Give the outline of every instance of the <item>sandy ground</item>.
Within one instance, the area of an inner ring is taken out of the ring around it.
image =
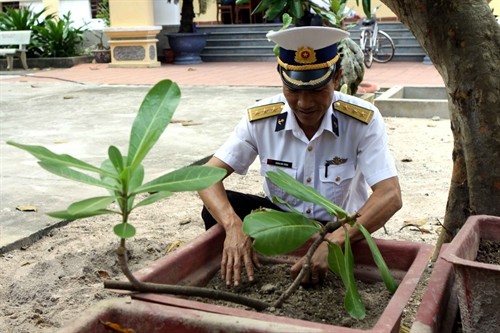
[[[114,253],[119,241],[111,229],[118,222],[115,217],[104,216],[76,221],[59,229],[25,249],[12,251],[0,256],[0,333],[52,332],[63,326],[100,300],[116,296],[103,288],[102,279],[107,276],[114,278],[121,276]],[[445,211],[452,165],[451,156],[453,138],[451,133],[449,120],[386,118],[386,124],[392,150],[399,170],[404,202],[404,206],[387,224],[387,235],[382,229],[374,234],[379,238],[400,239],[435,244]],[[131,270],[137,270],[163,255],[168,247],[176,241],[188,242],[204,231],[203,224],[200,216],[201,202],[195,193],[179,193],[161,202],[138,210],[131,218],[131,223],[137,227],[137,235],[129,243]],[[254,193],[262,193],[258,165],[254,164],[246,176],[231,176],[226,182],[227,188]],[[413,226],[407,226],[408,223],[421,225],[420,230]]]

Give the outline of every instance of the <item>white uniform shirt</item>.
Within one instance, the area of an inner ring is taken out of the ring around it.
[[[368,125],[330,107],[326,113],[318,130],[311,140],[307,138],[297,122],[283,94],[259,101],[255,106],[281,102],[286,103],[280,115],[250,122],[245,115],[229,138],[216,152],[215,156],[229,165],[239,174],[245,174],[257,156],[259,156],[262,176],[266,177],[266,172],[279,168],[302,183],[313,188],[351,214],[355,212],[364,204],[368,197],[368,187],[386,179],[397,175],[395,164],[388,148],[388,141],[382,116],[376,107],[369,103],[353,96],[335,92],[334,101],[341,100],[373,110],[375,114]],[[283,199],[300,212],[311,218],[321,221],[328,221],[332,219],[323,207],[299,200],[287,194],[265,177],[264,192],[270,199],[274,196]],[[282,209],[287,210],[285,206],[279,205]]]

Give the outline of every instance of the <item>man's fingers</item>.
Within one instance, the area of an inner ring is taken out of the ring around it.
[[[226,279],[226,271],[227,259],[227,255],[225,251],[223,251],[223,253],[221,263],[221,279]]]
[[[249,281],[253,281],[254,279],[254,271],[253,266],[252,257],[248,255],[245,255],[244,258],[245,266],[247,274]]]
[[[238,286],[241,276],[241,261],[239,257],[235,257],[234,260],[233,268],[234,274],[234,286]]]
[[[230,285],[231,283],[232,274],[233,270],[232,265],[233,267],[233,262],[232,257],[229,257],[227,260],[225,266],[224,264],[225,275],[224,273],[225,277],[226,285]]]

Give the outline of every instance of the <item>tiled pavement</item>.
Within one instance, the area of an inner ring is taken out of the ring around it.
[[[192,65],[175,65],[169,64],[156,68],[111,68],[106,64],[81,64],[68,69],[56,69],[36,71],[31,71],[27,74],[22,76],[4,77],[9,72],[1,71],[4,80],[28,80],[32,81],[39,80],[59,80],[86,83],[117,85],[150,85],[167,78],[176,82],[181,86],[191,85],[204,86],[280,86],[281,82],[276,70],[276,62],[233,62],[229,63],[219,62]],[[379,88],[389,88],[395,85],[419,85],[444,86],[443,80],[433,65],[429,65],[417,62],[391,62],[386,64],[374,63],[372,67],[365,70],[364,82],[374,84]]]

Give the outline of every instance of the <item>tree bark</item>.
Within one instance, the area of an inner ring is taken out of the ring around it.
[[[447,89],[451,124],[454,140],[454,145],[452,157],[454,164],[444,224],[445,228],[436,246],[439,253],[440,242],[449,242],[470,215],[484,214],[500,216],[500,50],[500,27],[486,1],[474,0],[453,1],[441,0],[436,1],[390,0],[381,1],[390,8],[415,36],[443,78]]]

